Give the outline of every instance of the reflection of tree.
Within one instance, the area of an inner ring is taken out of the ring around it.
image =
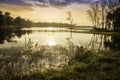
[[[9,43],[10,41],[10,40],[12,37],[12,33],[9,31],[4,32],[3,30],[0,30],[0,45],[2,42],[3,44],[6,39]]]
[[[105,36],[104,43],[105,48],[109,48],[111,50],[115,51],[116,50],[120,50],[120,36],[116,35],[111,35],[113,36]]]
[[[87,47],[88,49],[93,50],[102,50],[103,48],[103,41],[104,35],[94,34],[93,34],[90,42]]]
[[[113,51],[120,50],[120,36],[116,35],[105,35],[97,34],[93,34],[90,42],[86,47],[88,49],[93,50],[97,50],[97,51],[101,50],[108,49]]]
[[[70,37],[72,40],[72,31],[73,23],[73,19],[71,11],[68,11],[67,14],[68,15],[67,19],[70,23],[71,24],[70,27]]]
[[[25,33],[29,34],[33,31],[26,31],[18,30],[14,31],[8,30],[4,31],[6,30],[1,30],[0,28],[0,44],[3,44],[5,40],[6,41],[9,42],[13,42],[13,39],[16,35],[16,37],[21,38],[22,35],[25,35]]]

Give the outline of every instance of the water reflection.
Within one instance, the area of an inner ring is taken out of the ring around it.
[[[63,66],[68,64],[69,59],[73,56],[76,51],[76,46],[82,46],[88,49],[93,50],[113,50],[115,51],[120,50],[120,36],[118,35],[110,35],[92,34],[73,33],[71,29],[69,32],[50,32],[54,29],[50,27],[46,29],[51,31],[47,32],[41,31],[43,32],[29,30],[15,31],[11,31],[3,32],[5,31],[0,31],[0,41],[2,48],[0,48],[0,74],[8,76],[11,75],[15,75],[26,74],[34,70],[45,70],[53,68],[58,69],[58,68],[62,68]],[[13,42],[16,44],[12,44],[12,48],[11,48],[7,47],[9,46],[6,42],[7,41],[11,43]],[[6,47],[2,46],[5,45],[8,46]],[[17,41],[17,43],[14,42]],[[16,45],[18,46],[15,46]]]
[[[52,39],[48,39],[47,45],[48,44],[50,46],[55,46],[56,44],[54,40]]]
[[[106,35],[105,34],[104,43],[105,48],[109,48],[111,50],[115,51],[119,51],[120,49],[120,35],[114,35],[110,36]]]
[[[53,30],[53,27],[48,27],[47,29],[49,30]]]
[[[104,39],[104,35],[97,34],[93,34],[91,38],[91,41],[88,43],[87,48],[91,50],[99,51],[100,50],[104,50],[104,48],[105,50],[103,41]]]
[[[6,31],[0,30],[0,44],[4,44],[6,42],[4,41],[10,42],[14,41],[15,37],[20,38],[27,33],[28,34],[32,33],[30,32],[32,31],[20,31],[22,30],[12,31],[8,30]]]
[[[12,32],[10,31],[6,31],[0,30],[0,44],[3,44],[5,40],[9,42],[10,42],[10,40],[13,36],[12,37]]]
[[[14,46],[14,43],[19,46],[27,45],[26,44],[26,42],[28,42],[30,38],[31,38],[33,42],[38,43],[41,45],[46,45],[53,46],[58,45],[62,45],[66,46],[65,45],[70,43],[71,42],[75,45],[79,46],[83,46],[87,48],[87,49],[94,50],[101,50],[105,49],[116,50],[120,50],[119,45],[120,45],[119,40],[120,40],[120,36],[118,35],[108,35],[94,34],[90,34],[76,33],[72,31],[74,30],[63,28],[57,28],[49,27],[47,28],[31,28],[27,30],[27,28],[21,30],[15,31],[0,31],[0,47],[3,48],[8,47],[8,49],[11,45],[11,47]],[[59,30],[67,30],[67,32],[59,32]],[[41,30],[41,32],[37,31],[32,31],[35,30]],[[48,32],[44,31],[46,30],[44,29],[49,30]],[[55,32],[52,32],[52,30],[55,30]],[[31,30],[32,29],[34,30]],[[16,42],[18,43],[15,43]],[[12,44],[9,44],[10,43]]]

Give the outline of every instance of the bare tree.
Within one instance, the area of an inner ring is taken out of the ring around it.
[[[106,19],[105,19],[107,14],[106,13],[107,0],[102,0],[100,1],[100,5],[101,17],[101,25],[104,30],[105,26]]]
[[[108,4],[107,5],[109,9],[109,11],[111,11],[113,13],[115,11],[118,6],[120,6],[120,0],[108,0]]]
[[[120,7],[120,0],[100,0],[95,2],[94,2],[90,4],[89,11],[88,9],[87,13],[89,16],[90,20],[91,20],[94,27],[98,27],[98,28],[102,27],[102,29],[105,29],[110,28],[111,25],[113,28],[114,20],[115,19],[110,19],[114,16],[111,16],[118,7]]]
[[[91,20],[92,18],[92,23],[94,27],[98,27],[99,25],[100,18],[99,17],[99,3],[97,2],[93,2],[95,3],[91,3],[88,11],[87,12],[90,18]]]
[[[95,26],[94,23],[94,15],[92,11],[91,10],[87,10],[87,14],[90,19],[90,21],[91,21],[93,26]]]
[[[111,19],[112,18],[114,17],[112,16],[114,12],[120,5],[120,0],[108,0],[107,4],[108,2],[107,6],[109,11],[107,15],[108,19],[109,22],[107,23],[110,23],[113,28],[115,27],[113,27],[114,25],[114,19]],[[110,27],[109,25],[108,27]],[[109,18],[110,18],[110,19],[109,19]]]
[[[70,21],[71,25],[73,24],[73,20],[71,11],[69,11],[67,12],[68,16],[67,20]]]

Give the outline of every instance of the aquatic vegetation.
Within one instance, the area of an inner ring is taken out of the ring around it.
[[[69,50],[71,49],[66,47],[60,46],[39,46],[38,45],[39,49],[32,51],[25,49],[24,48],[21,52],[22,48],[19,52],[18,49],[15,53],[11,52],[10,52],[6,54],[0,54],[1,63],[0,64],[2,66],[0,70],[0,79],[5,80],[46,80],[94,80],[102,80],[100,79],[109,80],[119,80],[120,67],[120,53],[119,51],[115,52],[109,51],[102,51],[96,52],[88,50],[87,51],[84,47],[80,47],[74,46],[76,50],[75,50],[73,55]]]
[[[0,75],[1,73],[0,78],[4,80],[7,80],[3,78],[6,77],[9,79],[11,79],[16,76],[22,76],[28,74],[29,74],[34,71],[45,71],[51,69],[60,69],[64,67],[64,65],[67,65],[70,57],[73,54],[70,54],[70,49],[66,47],[58,45],[53,46],[45,45],[34,44],[30,38],[26,44],[24,48],[24,46],[20,47],[13,47],[8,49],[4,49],[3,51],[3,48],[0,52],[0,62],[1,60],[0,64],[1,68],[0,66]],[[73,52],[72,50],[71,52]]]

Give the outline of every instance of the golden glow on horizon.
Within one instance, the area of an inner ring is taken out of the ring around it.
[[[18,6],[18,11],[16,6],[13,6],[17,9],[15,10],[14,8],[12,11],[13,5],[11,9],[10,7],[6,5],[7,6],[3,5],[4,6],[6,6],[0,9],[0,10],[4,11],[8,11],[11,12],[11,16],[17,17],[15,16],[21,16],[23,18],[29,19],[35,22],[56,22],[60,23],[58,22],[64,23],[68,23],[70,22],[66,20],[68,15],[67,16],[67,11],[71,11],[72,12],[72,16],[74,20],[73,23],[79,25],[91,25],[91,23],[88,18],[86,14],[86,9],[88,8],[84,6],[86,5],[74,5],[73,3],[73,5],[62,8],[64,9],[59,9],[52,7],[41,7],[35,6],[31,8],[34,10],[26,10],[26,8],[24,9],[23,7],[21,11],[19,11],[19,7]],[[1,5],[0,7],[2,7]]]

